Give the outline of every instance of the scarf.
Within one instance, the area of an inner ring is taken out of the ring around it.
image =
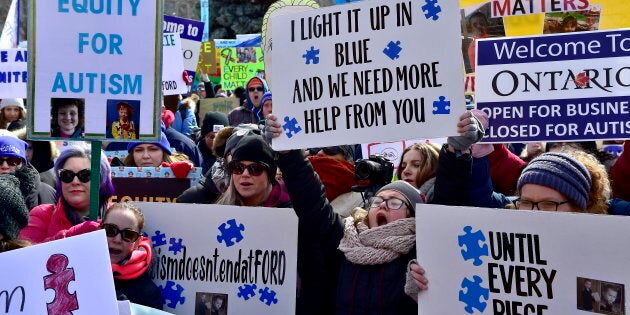
[[[142,275],[149,267],[151,262],[152,256],[149,239],[145,237],[141,237],[138,244],[139,248],[133,251],[129,259],[122,264],[113,263],[111,264],[114,278],[121,280],[126,280],[135,279]]]
[[[401,255],[407,253],[414,247],[416,239],[416,234],[415,217],[400,219],[378,227],[370,228],[366,225],[364,221],[360,221],[355,225],[355,219],[351,216],[344,220],[344,235],[338,248],[343,252],[346,258],[353,263],[363,265],[375,265],[387,263],[393,261]]]
[[[322,156],[309,156],[308,158],[312,165],[315,171],[319,176],[325,188],[327,198],[330,202],[340,195],[351,191],[352,186],[356,185],[354,165],[346,161],[342,161]]]

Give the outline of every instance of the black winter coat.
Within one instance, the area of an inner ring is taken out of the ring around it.
[[[151,279],[148,272],[146,272],[139,277],[135,279],[126,280],[114,279],[116,294],[119,300],[128,300],[131,302],[160,310],[164,309],[163,308],[162,291],[154,283]]]

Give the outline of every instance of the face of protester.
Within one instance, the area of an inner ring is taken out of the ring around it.
[[[556,190],[545,186],[534,184],[526,184],[521,187],[520,198],[521,200],[525,200],[533,202],[550,201],[561,203],[567,201],[567,197],[562,194]],[[562,212],[580,212],[581,210],[570,202],[566,202],[557,206],[557,211]],[[546,210],[544,209],[540,209],[540,204],[538,207],[534,207],[535,210]],[[553,211],[553,209],[548,209],[548,211]]]
[[[231,179],[236,190],[243,200],[246,206],[256,206],[261,204],[265,200],[270,184],[267,169],[261,164],[251,161],[238,161],[234,164],[241,167],[232,167]],[[262,169],[262,172],[256,173],[247,168],[249,166],[252,168]],[[236,171],[241,168],[242,173]]]
[[[542,142],[529,142],[531,143],[527,143],[526,146],[527,154],[530,156],[535,156],[539,155],[543,152],[545,147]]]
[[[4,108],[3,109],[3,114],[6,121],[11,122],[19,119],[20,113],[20,111],[19,107],[15,106],[8,106]]]
[[[133,148],[132,152],[134,161],[136,166],[143,167],[155,167],[160,166],[163,160],[164,155],[164,151],[160,147],[156,145],[147,143],[148,144],[141,144]]]
[[[247,92],[249,96],[249,98],[255,107],[259,107],[262,96],[264,93],[264,87],[261,85],[253,85],[248,87],[248,91]]]
[[[23,166],[23,162],[20,158],[5,156],[0,156],[0,174],[7,174],[15,171]]]
[[[204,137],[204,141],[206,146],[209,150],[212,150],[213,143],[216,135],[216,133],[211,131],[212,132],[208,132]]]
[[[124,122],[128,121],[129,119],[129,113],[128,108],[127,108],[123,106],[118,110],[119,119]]]
[[[66,105],[68,106],[63,106],[59,108],[57,118],[59,127],[64,133],[69,134],[74,133],[79,123],[78,107],[75,105]]]
[[[90,182],[81,182],[77,176],[75,176],[70,183],[66,183],[61,180],[62,195],[66,202],[73,208],[83,215],[87,215],[89,211],[90,195]],[[85,169],[90,169],[90,160],[83,157],[72,157],[67,159],[62,168],[62,169],[74,172],[75,174]]]
[[[411,211],[408,207],[406,203],[406,198],[399,192],[391,190],[385,190],[378,193],[376,196],[384,199],[397,198],[405,202],[399,209],[391,209],[387,207],[387,202],[373,203],[369,205],[368,222],[370,228],[384,225],[393,221],[409,217]]]
[[[103,224],[109,224],[114,226],[119,230],[123,230],[128,229],[140,233],[139,228],[139,221],[133,211],[125,208],[113,208],[108,214]],[[122,234],[120,233],[112,237],[107,236],[107,239],[111,263],[118,263],[125,259],[127,259],[137,247],[139,238],[132,242],[127,241],[122,239]]]
[[[418,184],[416,180],[420,169],[422,166],[422,158],[419,151],[414,149],[410,149],[403,157],[403,160],[401,164],[401,167],[403,170],[401,174],[401,179],[409,183],[416,188],[418,188]]]
[[[263,117],[267,117],[272,111],[272,101],[270,100],[266,101],[265,102],[263,105],[263,110],[262,108],[263,113]]]

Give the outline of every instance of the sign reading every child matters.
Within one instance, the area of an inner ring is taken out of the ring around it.
[[[627,228],[630,221],[629,217],[572,213],[457,207],[420,204],[416,211],[418,262],[426,271],[430,288],[419,294],[419,314],[493,314],[497,315],[530,314],[542,315],[565,314],[627,314],[629,275],[627,271],[630,254],[622,249],[630,240],[630,233]]]
[[[0,98],[26,98],[27,71],[27,49],[0,49]]]
[[[285,132],[273,141],[273,147],[277,150],[379,141],[388,141],[422,137],[430,138],[455,135],[458,118],[465,110],[462,65],[453,61],[461,60],[461,42],[459,24],[459,7],[457,1],[401,1],[382,0],[378,1],[362,1],[345,5],[272,16],[274,87],[274,111]]]
[[[152,280],[162,288],[165,311],[175,314],[198,314],[215,307],[219,314],[233,315],[240,314],[293,314],[295,310],[297,262],[297,217],[292,209],[191,204],[179,204],[176,213],[177,219],[173,220],[173,206],[162,203],[137,203],[146,220],[146,232],[151,240],[155,255],[155,262],[152,268]]]
[[[491,122],[483,141],[490,142],[565,141],[621,139],[630,137],[630,102],[628,87],[630,83],[630,29],[588,32],[530,37],[479,40],[478,45],[476,81],[477,108],[487,112]]]
[[[66,136],[99,139],[106,138],[106,127],[108,123],[105,109],[108,103],[139,103],[139,110],[133,114],[140,117],[136,132],[139,139],[154,140],[158,138],[160,129],[156,117],[160,111],[160,104],[161,42],[161,0],[151,1],[34,1],[30,4],[30,19],[35,27],[29,28],[29,53],[32,58],[29,64],[29,98],[29,124],[29,138],[60,138]],[[69,114],[65,119],[58,119],[61,114]]]

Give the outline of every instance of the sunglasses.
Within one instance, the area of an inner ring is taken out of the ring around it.
[[[102,229],[104,229],[107,237],[116,237],[116,235],[120,234],[123,241],[130,243],[134,242],[140,237],[140,233],[130,229],[119,229],[116,225],[112,224],[104,223],[106,224],[102,224]]]
[[[256,91],[260,91],[260,92],[264,91],[264,88],[259,86],[260,87],[250,87],[249,86],[248,91],[252,92]]]
[[[1,165],[5,162],[6,162],[8,166],[17,166],[21,164],[22,162],[23,161],[19,158],[13,157],[9,157],[7,158],[0,158],[0,165]]]
[[[62,169],[58,171],[58,173],[60,180],[65,183],[71,183],[74,179],[75,175],[79,180],[80,182],[85,183],[89,182],[90,181],[91,171],[90,169],[83,169],[76,173],[70,170]]]
[[[250,175],[253,176],[259,176],[266,170],[265,166],[259,163],[254,163],[247,165],[244,164],[239,162],[231,162],[229,166],[231,173],[235,175],[242,175],[246,169]]]
[[[338,146],[331,146],[333,147],[314,148],[310,148],[309,151],[309,155],[317,155],[320,150],[323,151],[324,154],[331,156],[333,156],[340,153],[344,153],[343,152]]]

